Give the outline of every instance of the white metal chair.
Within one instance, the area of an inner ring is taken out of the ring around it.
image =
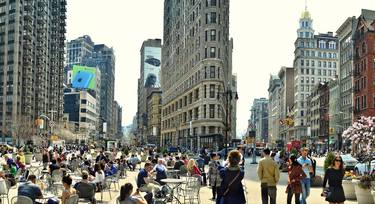
[[[198,203],[200,203],[200,196],[199,194],[201,185],[199,179],[196,177],[186,177],[187,182],[186,183],[181,185],[181,186],[177,191],[179,199],[182,198],[184,199],[183,203],[186,203],[187,199],[191,203],[197,200]]]
[[[105,178],[104,182],[102,182],[101,193],[101,202],[103,199],[103,195],[104,191],[108,191],[109,195],[110,195],[110,199],[112,199],[111,196],[111,191],[110,186],[111,188],[111,183],[112,183],[109,179]]]
[[[14,196],[11,200],[11,204],[33,204],[33,200],[31,198],[24,196]]]
[[[9,181],[5,180],[4,179],[5,185],[6,186],[2,186],[6,189],[2,189],[2,192],[0,192],[0,200],[2,201],[3,199],[7,199],[7,203],[9,204],[9,190],[11,189],[11,185]]]

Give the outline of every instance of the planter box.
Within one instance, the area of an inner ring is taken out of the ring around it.
[[[352,180],[343,180],[342,183],[344,192],[346,199],[351,200],[357,200],[355,191],[354,182],[353,184]]]
[[[371,188],[369,189],[363,189],[358,185],[360,181],[358,180],[354,180],[351,182],[353,182],[355,189],[356,196],[357,198],[358,204],[375,204],[374,199],[371,193]],[[374,186],[374,182],[372,182],[372,186]]]
[[[29,165],[30,163],[31,165],[32,157],[34,155],[30,154],[25,154],[25,163]]]

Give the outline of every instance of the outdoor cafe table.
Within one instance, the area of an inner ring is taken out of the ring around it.
[[[47,194],[43,194],[43,198],[39,199],[35,199],[36,202],[43,203],[47,203],[48,201],[48,199],[56,197],[55,195],[48,193]]]
[[[167,186],[171,188],[171,194],[170,196],[172,199],[175,198],[177,202],[181,204],[180,200],[174,195],[174,190],[176,189],[182,184],[187,182],[186,180],[180,179],[166,178],[168,179],[163,179],[160,181],[166,183]]]

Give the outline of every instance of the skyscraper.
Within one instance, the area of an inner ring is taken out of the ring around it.
[[[137,120],[138,128],[137,126],[138,140],[147,143],[153,143],[146,138],[153,135],[148,130],[151,126],[148,118],[152,116],[150,116],[147,110],[148,102],[147,98],[151,90],[152,91],[156,91],[160,90],[160,85],[161,77],[160,79],[161,61],[161,39],[148,39],[143,42],[140,52],[141,61],[140,72],[140,77],[138,81],[138,89]],[[156,142],[156,139],[151,140]]]
[[[99,122],[102,126],[105,122],[107,127],[106,135],[110,137],[114,136],[117,132],[116,127],[116,118],[114,112],[114,88],[115,82],[115,59],[114,50],[103,44],[95,44],[92,53],[92,55],[84,58],[82,63],[87,66],[95,67],[99,68],[101,73],[100,98],[100,120]],[[100,130],[104,130],[101,126]]]
[[[312,89],[317,83],[329,81],[330,78],[335,78],[337,73],[338,59],[338,41],[337,37],[334,37],[332,32],[330,32],[323,34],[314,35],[314,31],[312,25],[313,21],[309,12],[306,9],[302,14],[299,20],[299,27],[297,31],[298,37],[295,42],[294,72],[294,120],[294,139],[300,140],[304,143],[312,140],[309,140],[310,135],[309,134],[307,120],[307,102],[306,100]]]
[[[162,145],[204,147],[216,148],[222,146],[224,142],[230,140],[231,124],[226,124],[227,118],[230,122],[231,115],[235,113],[228,108],[229,104],[223,94],[232,88],[232,49],[233,43],[229,36],[229,0],[219,1],[215,0],[199,1],[164,0],[164,31],[162,53],[162,78],[161,82],[163,103],[162,110]],[[230,136],[224,139],[225,132]],[[225,95],[229,98],[235,98],[230,96]]]
[[[54,0],[50,1],[44,0],[3,0],[0,3],[0,43],[1,50],[0,59],[0,81],[2,85],[0,91],[0,128],[2,132],[10,134],[24,123],[33,123],[41,114],[48,115],[50,119],[56,122],[62,118],[63,114],[63,79],[64,48],[66,17],[66,0]]]

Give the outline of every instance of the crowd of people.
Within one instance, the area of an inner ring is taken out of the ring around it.
[[[309,156],[309,149],[304,146],[299,153],[299,155],[295,154],[289,154],[288,159],[286,163],[288,175],[288,184],[286,189],[287,197],[287,204],[291,204],[294,196],[294,200],[295,204],[307,204],[307,199],[310,195],[311,181],[315,174],[315,170],[314,161]],[[261,190],[262,204],[276,204],[277,196],[277,187],[280,177],[280,165],[272,154],[270,150],[267,148],[263,150],[263,157],[259,162],[257,171],[259,179],[261,182]],[[342,185],[342,181],[345,173],[343,165],[343,159],[339,156],[336,157],[325,172],[322,186],[323,190],[321,196],[325,197],[325,200],[331,204],[343,204],[346,200]],[[328,182],[329,187],[326,186]]]
[[[0,178],[6,180],[13,187],[17,181],[23,182],[18,187],[18,195],[29,197],[34,203],[43,198],[43,187],[39,182],[47,177],[52,177],[57,172],[61,173],[62,190],[55,198],[49,198],[51,203],[59,201],[63,204],[74,195],[88,200],[95,204],[95,193],[103,190],[106,178],[110,178],[117,175],[124,176],[125,170],[138,171],[136,179],[136,187],[129,182],[120,187],[120,195],[118,199],[120,203],[151,203],[154,198],[163,193],[164,179],[171,177],[169,170],[176,170],[177,174],[172,175],[173,178],[179,178],[186,175],[197,178],[198,182],[203,186],[208,184],[212,191],[212,200],[218,204],[227,203],[246,203],[244,188],[242,181],[244,177],[244,165],[245,159],[241,150],[233,150],[229,152],[227,158],[223,158],[219,152],[203,152],[197,157],[190,157],[186,154],[176,153],[158,154],[153,151],[132,151],[128,155],[121,151],[113,150],[112,152],[94,151],[95,148],[86,146],[72,146],[40,148],[42,166],[44,174],[37,175],[30,171],[25,159],[24,148],[12,149],[0,147],[0,152],[2,156]],[[299,152],[280,155],[279,151],[271,151],[266,147],[262,153],[262,158],[259,162],[257,172],[261,186],[262,204],[276,203],[277,197],[277,185],[280,179],[280,171],[283,167],[287,167],[288,179],[288,184],[286,189],[287,197],[286,203],[306,204],[306,201],[310,194],[311,180],[315,175],[315,162],[309,155],[308,148],[302,148]],[[325,173],[322,194],[329,203],[344,203],[345,197],[342,186],[342,181],[344,174],[342,157],[337,156]],[[81,179],[75,180],[71,175],[75,173],[78,168]]]

